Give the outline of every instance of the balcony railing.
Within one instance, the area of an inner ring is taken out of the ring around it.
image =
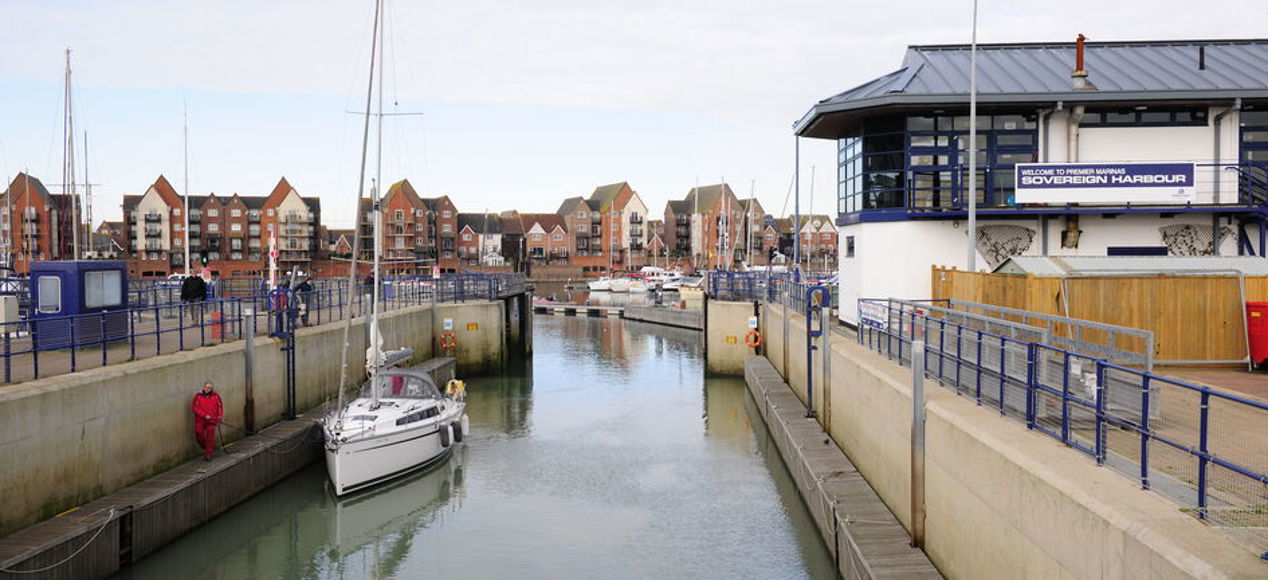
[[[645,219],[641,216],[636,214],[632,214],[629,218],[629,224],[642,224]]]

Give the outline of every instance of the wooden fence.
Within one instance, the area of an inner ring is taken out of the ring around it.
[[[1168,275],[1059,277],[971,272],[933,266],[932,273],[933,298],[971,301],[1149,330],[1155,333],[1155,359],[1162,361],[1231,361],[1246,359],[1246,336],[1241,277],[1222,275]],[[1268,301],[1268,277],[1245,277],[1245,301]]]

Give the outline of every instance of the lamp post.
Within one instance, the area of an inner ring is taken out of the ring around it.
[[[967,261],[967,270],[971,272],[976,271],[976,220],[977,202],[976,198],[977,180],[976,172],[977,168],[976,159],[977,88],[976,47],[978,0],[973,0],[971,41],[970,52],[970,103],[969,126],[969,143],[967,149],[969,156],[968,194]]]

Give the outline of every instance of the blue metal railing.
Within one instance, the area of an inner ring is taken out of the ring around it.
[[[233,288],[235,296],[194,303],[179,302],[179,287],[170,292],[166,284],[135,285],[128,290],[132,306],[117,311],[30,319],[0,324],[0,373],[5,384],[45,377],[242,339],[245,332],[276,334],[290,316],[297,326],[317,325],[367,313],[373,287],[360,283],[350,297],[345,291],[346,280],[314,280],[314,290],[303,292],[287,290],[282,294],[266,292],[263,286],[253,293],[257,281]],[[525,291],[524,274],[450,274],[437,279],[418,277],[386,279],[380,282],[380,311],[390,311],[438,302],[455,302],[495,300]],[[265,317],[265,324],[259,324],[258,317]]]
[[[927,377],[973,400],[1092,457],[1097,462],[1138,481],[1141,487],[1164,495],[1201,519],[1222,527],[1258,550],[1268,547],[1268,444],[1262,429],[1268,422],[1268,404],[1046,344],[1016,339],[946,320],[921,308],[880,299],[860,299],[857,339],[861,344],[902,364],[909,364],[913,340],[924,340]]]

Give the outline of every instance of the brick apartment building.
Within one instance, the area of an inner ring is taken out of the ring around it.
[[[24,173],[18,173],[3,194],[4,203],[0,207],[0,267],[10,268],[19,273],[28,273],[30,261],[40,260],[70,259],[73,255],[68,254],[67,241],[72,238],[71,225],[62,215],[67,196],[51,194],[39,179]]]
[[[407,179],[394,183],[380,201],[383,210],[382,257],[386,263],[384,270],[391,273],[409,274],[426,273],[433,266],[438,266],[445,272],[455,272],[460,266],[457,250],[458,211],[448,196],[433,198],[422,198]],[[362,199],[359,223],[361,241],[361,259],[368,260],[373,257],[373,225],[370,200]]]
[[[671,200],[666,206],[664,221],[665,233],[664,242],[671,255],[679,257],[700,269],[729,268],[740,266],[748,259],[747,242],[750,233],[756,239],[758,228],[764,217],[764,212],[757,200],[740,200],[726,183],[692,188],[682,200]]]
[[[589,198],[574,197],[565,200],[556,213],[564,217],[574,251],[572,264],[600,270],[635,267],[646,263],[648,232],[646,225],[648,210],[641,198],[626,181],[597,187]]]
[[[320,232],[320,199],[303,196],[283,177],[267,196],[215,195],[189,195],[189,230],[185,232],[185,201],[162,175],[142,195],[124,195],[122,233],[124,248],[131,257],[130,276],[154,276],[185,270],[184,256],[186,244],[195,267],[205,259],[211,269],[233,276],[260,274],[267,270],[270,241],[276,242],[279,270],[284,271],[294,269],[311,270],[314,261],[325,258],[325,249]]]

